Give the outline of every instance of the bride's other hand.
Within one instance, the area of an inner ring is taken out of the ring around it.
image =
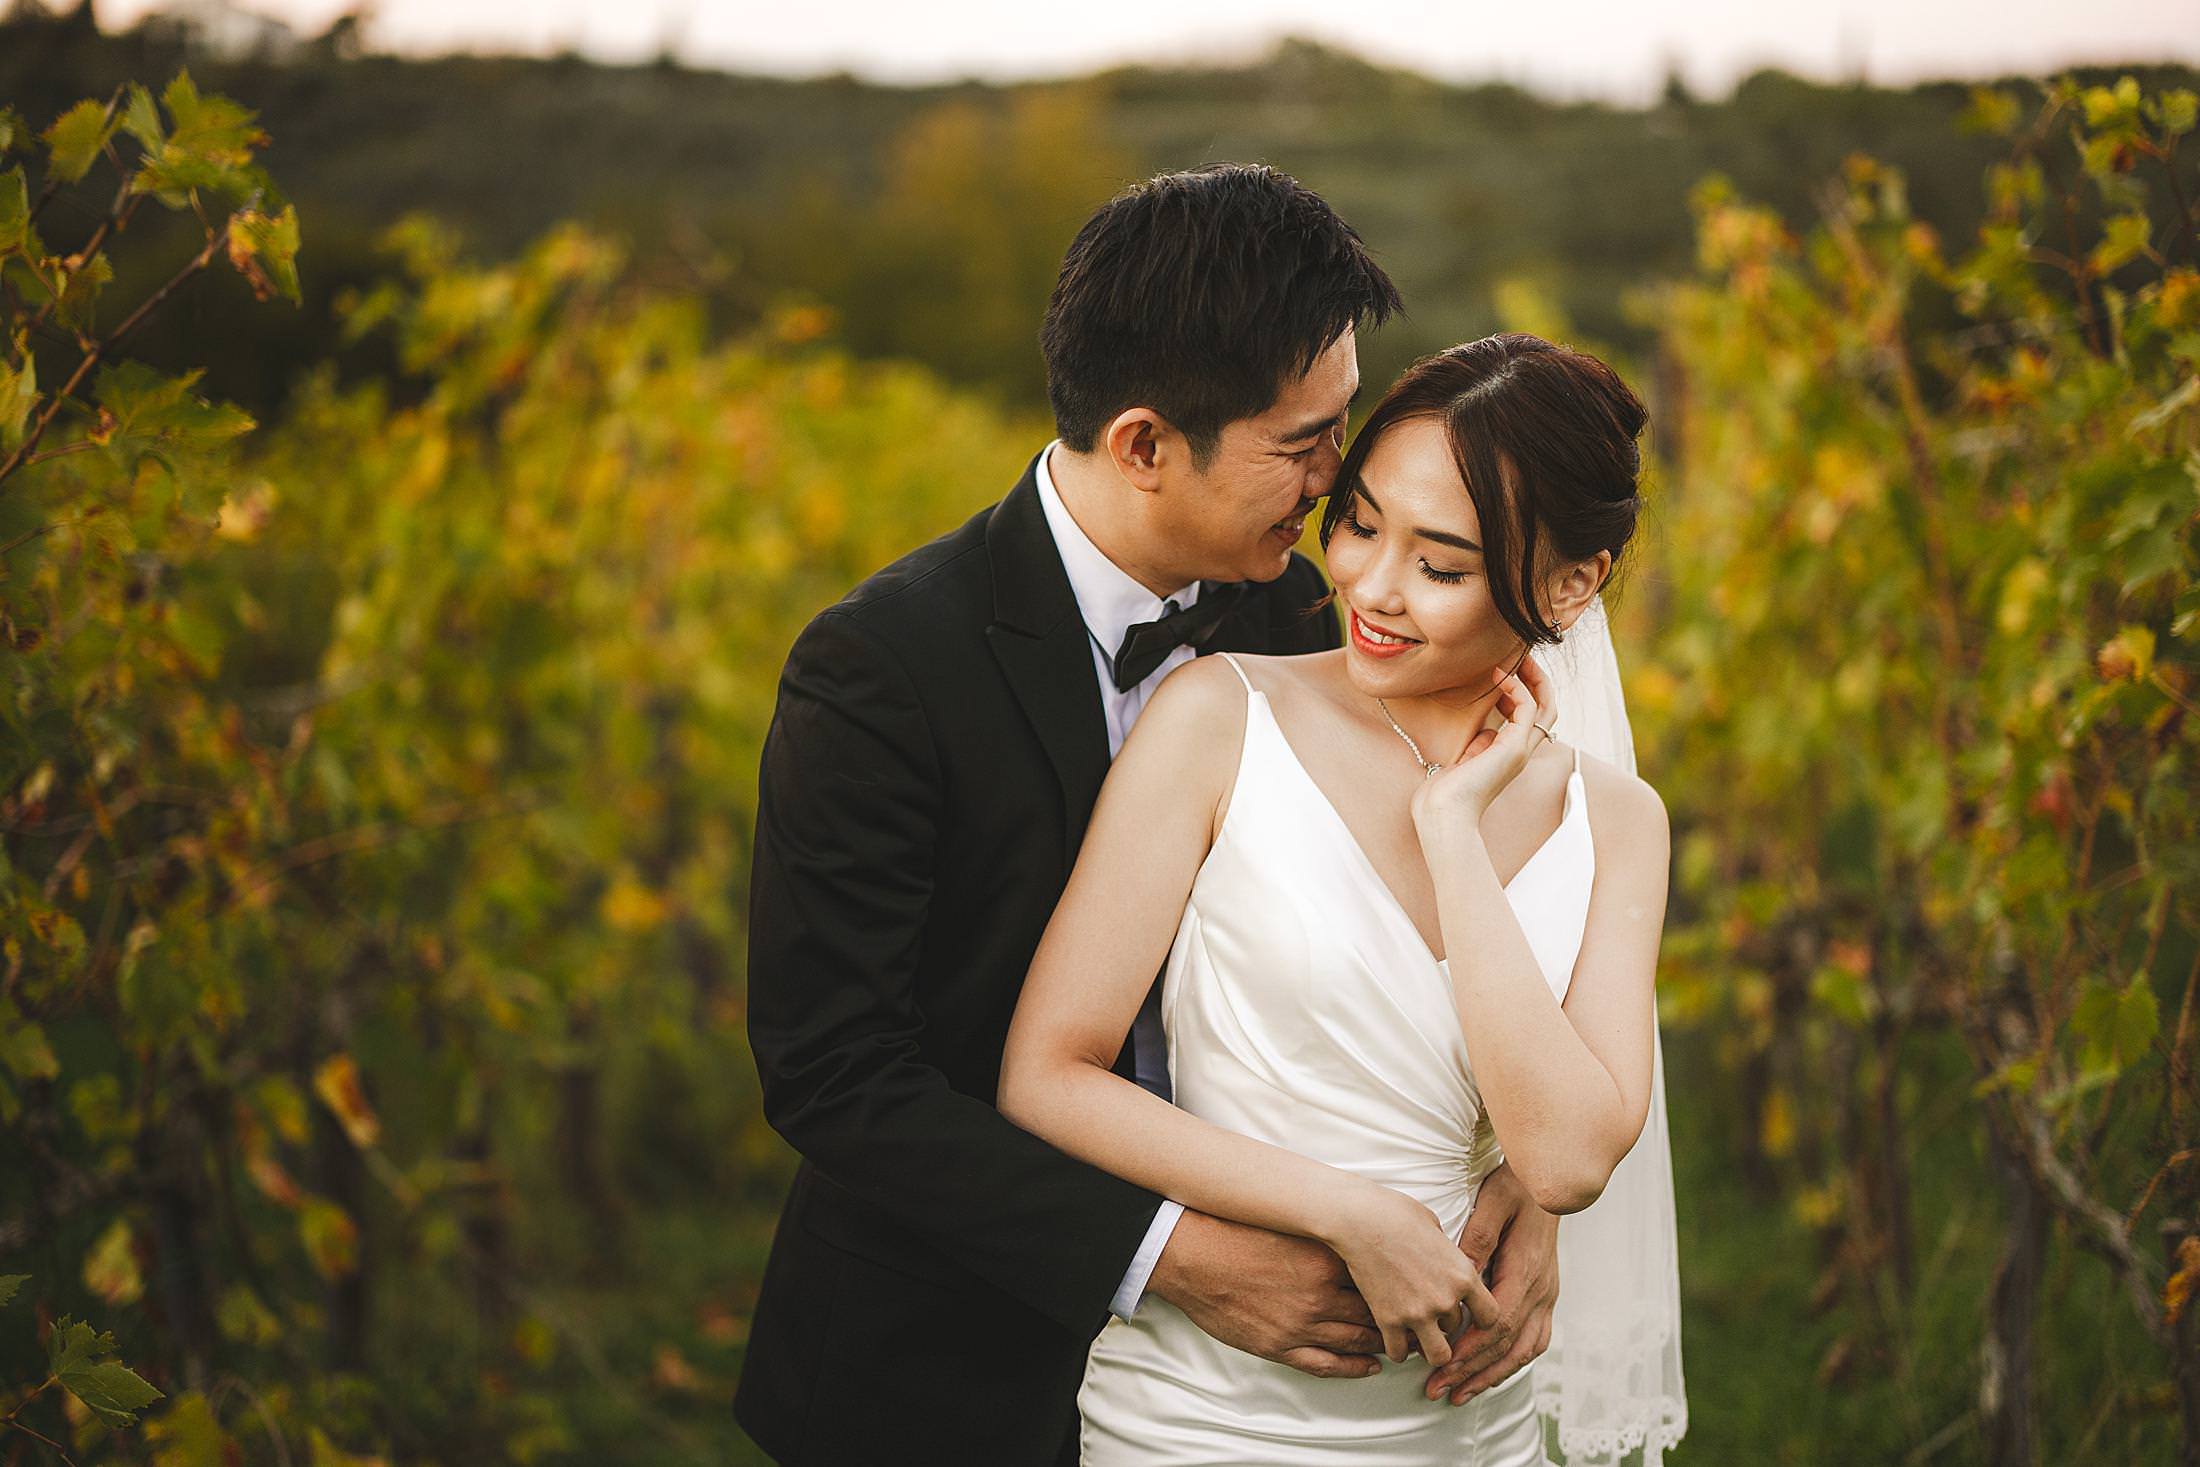
[[[1423,782],[1411,799],[1410,812],[1424,845],[1454,829],[1478,830],[1483,815],[1496,797],[1523,769],[1537,747],[1556,720],[1556,700],[1548,675],[1532,655],[1525,655],[1518,672],[1509,674],[1501,667],[1491,669],[1498,692],[1496,707],[1506,720],[1500,728],[1478,730],[1456,761]]]
[[[1508,1379],[1545,1352],[1551,1339],[1552,1315],[1559,1288],[1557,1251],[1558,1217],[1538,1207],[1507,1162],[1485,1177],[1458,1246],[1471,1259],[1485,1259],[1492,1294],[1501,1314],[1493,1326],[1473,1325],[1453,1335],[1451,1361],[1430,1371],[1423,1392],[1432,1402],[1448,1394],[1455,1407]]]
[[[1433,1212],[1418,1201],[1391,1188],[1372,1183],[1353,1189],[1333,1237],[1324,1239],[1343,1258],[1382,1335],[1385,1355],[1402,1363],[1416,1347],[1431,1365],[1441,1366],[1451,1359],[1450,1335],[1467,1318],[1484,1327],[1496,1322],[1499,1311],[1475,1264],[1441,1228]]]

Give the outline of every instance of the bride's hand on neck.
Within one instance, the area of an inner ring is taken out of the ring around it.
[[[1496,709],[1506,720],[1499,728],[1478,730],[1454,763],[1444,766],[1412,795],[1410,811],[1425,852],[1467,834],[1479,839],[1480,821],[1495,798],[1525,767],[1536,746],[1543,742],[1556,716],[1548,676],[1532,656],[1522,656],[1517,673],[1509,673],[1501,666],[1491,670],[1497,689]]]

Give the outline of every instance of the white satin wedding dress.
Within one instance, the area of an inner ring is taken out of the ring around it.
[[[1453,1237],[1463,1229],[1481,1179],[1502,1160],[1472,1073],[1444,962],[1438,960],[1286,739],[1264,695],[1249,682],[1247,719],[1235,786],[1217,840],[1195,878],[1164,973],[1163,1004],[1175,1104],[1210,1121],[1390,1185],[1424,1202]],[[1111,1319],[1093,1344],[1079,1396],[1085,1467],[1414,1467],[1545,1467],[1532,1364],[1460,1408],[1422,1396],[1428,1366],[1417,1356],[1359,1380],[1321,1380],[1215,1342],[1172,1305],[1149,1294],[1130,1319]],[[1563,1000],[1583,936],[1595,866],[1578,746],[1558,827],[1504,888],[1546,980]]]

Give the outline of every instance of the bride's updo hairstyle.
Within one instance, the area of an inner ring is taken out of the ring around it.
[[[1343,460],[1319,530],[1325,549],[1350,506],[1361,468],[1384,431],[1401,422],[1428,417],[1442,421],[1460,474],[1476,509],[1490,594],[1498,613],[1529,647],[1559,641],[1560,628],[1542,619],[1533,594],[1540,577],[1554,568],[1610,551],[1616,569],[1635,532],[1640,507],[1638,438],[1648,419],[1642,403],[1607,364],[1592,356],[1525,333],[1501,333],[1449,348],[1414,362],[1372,410]]]

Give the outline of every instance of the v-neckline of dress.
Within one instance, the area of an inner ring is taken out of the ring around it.
[[[1249,687],[1250,695],[1258,701],[1270,727],[1294,769],[1336,827],[1343,841],[1433,966],[1448,969],[1448,955],[1438,958],[1402,901],[1397,896],[1338,809],[1307,768],[1276,719],[1265,691]],[[1577,750],[1574,767],[1569,773],[1560,822],[1500,888],[1509,897],[1512,888],[1546,855],[1586,800]]]

